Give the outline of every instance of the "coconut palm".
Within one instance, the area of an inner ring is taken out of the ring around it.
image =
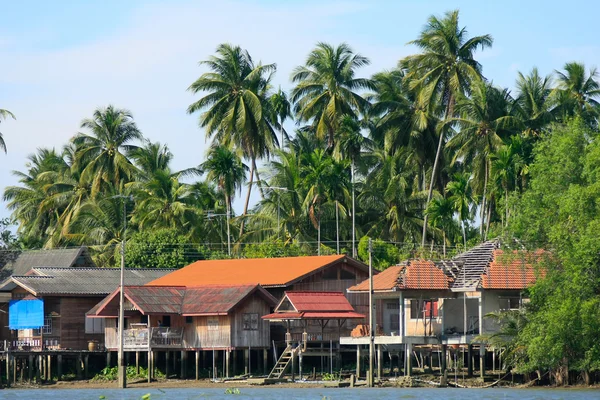
[[[454,211],[452,202],[447,198],[440,195],[433,197],[425,212],[429,217],[429,222],[433,228],[441,229],[442,234],[443,252],[443,256],[446,257],[446,253],[447,233],[452,227],[454,223],[453,217]]]
[[[521,130],[522,126],[520,119],[515,116],[514,102],[509,93],[508,89],[502,89],[495,87],[490,83],[480,80],[472,83],[470,97],[460,96],[456,105],[456,112],[460,117],[449,119],[447,123],[457,125],[460,129],[458,133],[448,141],[447,147],[454,152],[453,164],[458,160],[470,166],[473,173],[473,180],[477,184],[476,188],[482,195],[480,235],[483,237],[487,196],[486,192],[491,170],[490,158],[504,143],[511,133]]]
[[[125,109],[118,109],[110,104],[108,107],[95,110],[92,118],[83,120],[80,128],[88,129],[89,133],[79,133],[71,140],[76,147],[74,166],[82,169],[81,179],[92,182],[92,196],[96,196],[105,185],[119,186],[124,182],[128,182],[133,180],[137,170],[127,156],[138,147],[131,142],[142,139],[142,135],[135,123],[131,112]]]
[[[554,104],[552,93],[552,81],[551,76],[541,77],[537,68],[533,68],[531,72],[527,75],[519,72],[516,84],[517,90],[517,94],[515,100],[520,118],[524,126],[524,134],[529,137],[539,137],[543,130],[554,118],[553,112]]]
[[[474,207],[477,201],[477,197],[475,195],[471,184],[472,179],[469,173],[464,172],[462,173],[456,173],[446,187],[447,197],[451,203],[454,211],[457,214],[462,227],[464,244],[465,248],[467,246],[466,231],[465,223],[473,218]]]
[[[139,171],[143,179],[148,179],[157,171],[168,169],[173,158],[173,155],[167,146],[156,142],[152,142],[148,140],[144,140],[143,146],[136,148],[129,153],[129,157],[133,160]]]
[[[237,154],[225,146],[219,145],[209,149],[206,161],[199,166],[207,173],[207,178],[217,184],[225,199],[226,209],[228,254],[231,255],[231,247],[230,224],[232,198],[235,192],[240,189],[246,178],[246,172],[248,168],[242,161]]]
[[[208,67],[210,71],[200,76],[188,89],[193,93],[206,92],[205,96],[188,106],[188,113],[202,111],[199,121],[200,127],[204,128],[208,137],[214,137],[215,142],[227,145],[235,145],[251,163],[250,175],[246,200],[243,213],[244,218],[247,212],[255,173],[259,182],[256,160],[268,155],[277,139],[274,128],[278,123],[272,120],[274,113],[268,100],[269,96],[271,75],[275,70],[275,64],[255,65],[249,53],[238,46],[222,44],[217,47],[217,55],[199,63]],[[245,219],[241,219],[240,234],[243,234]]]
[[[285,92],[279,88],[279,90],[275,93],[270,96],[269,100],[271,104],[271,108],[276,115],[276,119],[278,119],[280,130],[281,137],[280,138],[279,148],[283,150],[284,144],[284,130],[283,125],[285,120],[292,117],[291,106],[289,101]]]
[[[369,104],[357,91],[364,89],[375,89],[371,79],[359,78],[355,77],[356,70],[371,63],[367,58],[355,53],[347,44],[343,43],[336,47],[320,41],[308,56],[305,65],[297,67],[293,71],[291,79],[296,85],[292,91],[291,96],[298,122],[310,122],[317,137],[327,139],[328,148],[333,149],[335,140],[335,135],[342,115],[348,115],[357,118],[359,113],[364,112]]]
[[[0,109],[0,122],[3,120],[7,119],[9,117],[16,119],[14,115],[9,111],[4,109]],[[6,153],[7,151],[5,142],[1,133],[0,134],[0,149],[3,149]]]
[[[419,38],[409,43],[421,49],[422,53],[407,57],[400,62],[409,71],[407,75],[411,88],[418,90],[417,103],[422,107],[430,107],[442,104],[444,108],[444,120],[454,117],[454,107],[456,100],[460,95],[469,93],[471,84],[481,78],[481,65],[474,58],[475,51],[479,48],[484,49],[492,46],[493,40],[490,35],[485,35],[468,38],[466,28],[459,26],[459,12],[455,10],[446,13],[444,18],[440,19],[435,16],[430,17]],[[441,153],[444,143],[445,130],[440,130],[439,135],[438,145],[431,175],[427,203],[431,200]],[[425,215],[425,223],[423,227],[422,246],[425,242],[427,225],[427,215]]]
[[[599,116],[600,104],[596,99],[600,96],[600,85],[597,79],[599,75],[596,68],[591,68],[587,75],[584,63],[571,62],[564,65],[564,72],[556,71],[558,85],[556,89],[560,116],[564,118],[575,115],[581,117],[585,121],[593,126],[596,126],[596,118]]]

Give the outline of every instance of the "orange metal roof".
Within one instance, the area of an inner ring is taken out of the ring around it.
[[[331,264],[344,260],[362,269],[366,269],[365,265],[344,255],[327,256],[286,257],[280,258],[244,259],[220,260],[206,260],[198,261],[183,268],[150,282],[147,286],[154,286],[158,285],[169,286],[231,285],[238,285],[259,284],[264,287],[286,286]]]
[[[390,291],[395,289],[398,284],[400,274],[404,268],[404,266],[391,266],[373,277],[373,285],[374,291]],[[349,288],[349,291],[369,291],[369,281],[368,279],[356,285]]]
[[[535,261],[544,253],[540,252],[531,253],[519,252],[506,253],[501,250],[495,250],[492,261],[487,270],[482,276],[481,284],[484,289],[524,289],[533,285],[536,281],[539,275],[544,275],[542,270],[538,275],[531,263]]]

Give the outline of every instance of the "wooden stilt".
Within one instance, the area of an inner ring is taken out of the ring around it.
[[[34,355],[30,354],[28,356],[28,380],[31,382],[33,379],[34,363],[33,356]]]
[[[165,372],[165,376],[167,380],[169,378],[170,368],[170,353],[171,352],[167,351],[165,353],[165,368],[166,366]]]
[[[63,363],[63,357],[60,353],[58,356],[57,354],[57,380],[61,380],[62,379]]]
[[[195,352],[195,379],[198,380],[199,380],[199,364],[200,352],[201,351],[197,350]]]
[[[17,379],[17,361],[16,357],[13,356],[11,361],[12,367],[13,382],[16,383]]]
[[[446,373],[447,369],[447,345],[443,344],[442,346],[441,344],[441,352],[440,356],[441,368],[440,367],[442,376],[443,375]]]
[[[249,349],[244,349],[244,373],[247,374],[249,373]]]
[[[173,351],[175,352],[172,352],[172,369],[174,374],[176,374],[177,368],[177,352]]]
[[[149,350],[147,356],[147,379],[148,383],[150,383],[152,379],[153,371],[153,361],[152,352],[153,351]]]
[[[268,349],[263,349],[263,372],[266,376],[269,372],[268,363]]]
[[[52,381],[52,369],[51,367],[52,363],[52,359],[51,355],[48,355],[47,358],[47,368],[46,366],[47,374],[47,381]]]
[[[186,379],[187,365],[187,352],[183,350],[182,349],[180,356],[180,365],[181,369],[180,374],[180,379]]]
[[[136,372],[139,376],[140,372],[140,352],[138,351],[135,352],[135,358]]]
[[[468,344],[467,349],[467,377],[469,377],[469,378],[473,376],[473,349],[472,344]]]
[[[84,360],[84,378],[87,379],[89,378],[89,354],[86,354],[84,357],[83,362]]]
[[[411,376],[412,374],[412,344],[408,343],[410,344],[406,344],[406,349],[405,353],[406,361],[406,376]]]
[[[111,353],[112,353],[111,351],[107,351],[106,358],[106,367],[110,368],[111,366]]]
[[[77,355],[76,369],[77,375],[77,379],[82,379],[82,357],[81,353]]]
[[[483,379],[485,375],[485,360],[486,350],[485,345],[480,345],[480,377]]]

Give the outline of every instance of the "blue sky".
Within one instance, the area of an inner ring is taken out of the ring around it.
[[[195,99],[185,88],[204,71],[196,64],[212,54],[219,43],[228,42],[247,48],[255,59],[279,65],[275,84],[288,89],[290,71],[302,62],[317,41],[347,42],[358,52],[370,58],[373,63],[361,72],[364,76],[394,67],[399,59],[416,51],[407,42],[415,38],[430,14],[440,15],[451,9],[460,9],[462,25],[466,25],[471,36],[488,33],[494,37],[494,47],[477,55],[484,68],[484,75],[499,85],[512,87],[517,71],[527,72],[536,65],[543,74],[559,69],[568,61],[583,61],[589,66],[600,65],[597,29],[600,4],[592,1],[451,1],[325,1],[242,0],[204,1],[31,1],[3,3],[0,33],[0,106],[15,113],[18,121],[6,121],[0,125],[9,153],[0,155],[0,189],[17,183],[10,171],[24,169],[27,156],[40,147],[60,147],[78,131],[80,121],[90,115],[96,107],[112,104],[131,110],[140,128],[149,139],[168,144],[175,156],[174,167],[178,169],[200,164],[207,146],[204,133],[197,126],[197,116],[186,115],[185,109]],[[4,203],[0,203],[0,218],[9,215]],[[242,208],[239,198],[235,209]]]

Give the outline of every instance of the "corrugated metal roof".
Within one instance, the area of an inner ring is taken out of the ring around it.
[[[326,312],[349,311],[355,311],[342,292],[321,292],[299,291],[286,291],[285,296],[292,304],[297,312],[307,312],[322,311]]]
[[[451,287],[453,291],[469,291],[476,290],[479,286],[481,281],[481,277],[492,260],[494,251],[499,248],[499,240],[491,240],[482,243],[474,247],[469,250],[454,257],[453,260],[461,265],[460,269],[457,273],[454,281]]]
[[[64,268],[75,267],[82,267],[89,268],[96,267],[89,254],[87,247],[83,246],[78,248],[39,250],[27,250],[22,252],[14,261],[8,263],[3,269],[11,271],[12,275],[24,275],[31,269],[35,267],[60,267]]]
[[[274,313],[263,316],[262,319],[274,321],[290,320],[315,319],[323,320],[332,319],[361,319],[365,318],[365,315],[354,312],[314,312],[298,313],[292,312],[290,313]]]
[[[214,286],[193,287],[189,288],[169,286],[126,286],[124,295],[138,311],[144,314],[175,314],[187,316],[212,315],[226,315],[245,299],[254,293],[258,294],[271,306],[276,305],[276,299],[263,288],[258,285],[229,286],[213,285]],[[118,301],[118,288],[86,314],[93,316],[101,316],[104,308],[109,307],[109,303]]]
[[[120,285],[120,269],[112,268],[59,268],[37,267],[31,271],[36,275],[20,276],[12,276],[10,281],[38,295],[58,295],[62,294],[83,295],[106,295],[114,291]],[[169,269],[125,269],[125,285],[143,285],[173,271]]]
[[[201,260],[154,281],[148,285],[179,286],[222,285],[251,285],[259,284],[264,287],[286,286],[327,266],[344,261],[366,271],[368,267],[360,262],[344,255],[327,256],[288,257],[276,258],[217,260]]]

